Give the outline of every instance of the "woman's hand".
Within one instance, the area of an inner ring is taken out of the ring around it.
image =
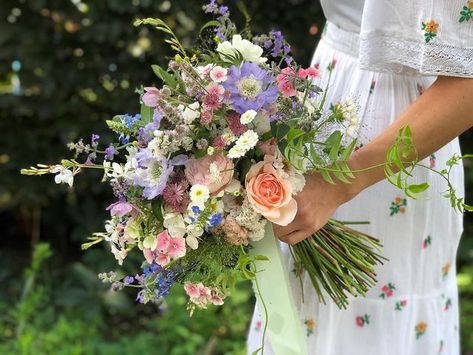
[[[324,226],[335,210],[339,206],[353,198],[357,193],[355,184],[348,184],[338,181],[334,185],[324,181],[320,174],[312,174],[306,176],[306,184],[303,190],[294,197],[297,202],[298,210],[295,219],[288,226],[280,226],[273,224],[273,229],[276,236],[283,242],[293,245],[307,238]]]

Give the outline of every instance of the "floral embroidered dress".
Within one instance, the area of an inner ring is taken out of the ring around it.
[[[378,284],[370,290],[365,298],[352,298],[347,310],[340,310],[331,301],[324,305],[318,302],[309,279],[302,269],[302,278],[305,298],[302,303],[300,283],[286,244],[280,243],[286,256],[291,285],[300,315],[300,321],[305,333],[310,355],[404,355],[459,354],[459,318],[455,263],[457,249],[462,230],[462,216],[454,211],[441,193],[446,189],[445,182],[427,169],[416,169],[415,179],[420,182],[427,181],[431,187],[420,200],[409,199],[399,190],[385,181],[379,182],[336,211],[334,217],[343,220],[370,221],[370,225],[355,227],[379,238],[384,246],[383,254],[390,260],[378,268]],[[323,0],[322,4],[328,21],[326,29],[313,57],[312,64],[318,66],[322,74],[317,83],[324,89],[331,71],[327,104],[352,100],[357,109],[357,127],[349,127],[349,133],[359,138],[359,146],[365,145],[388,126],[420,95],[435,81],[436,75],[473,77],[473,1],[367,0]],[[454,153],[460,154],[459,143],[457,138],[423,161],[424,165],[441,170]],[[248,354],[260,347],[263,322],[259,311],[256,307],[248,338]],[[459,165],[452,173],[451,179],[459,194],[463,194],[463,168]],[[271,340],[267,340],[267,353],[271,355]]]

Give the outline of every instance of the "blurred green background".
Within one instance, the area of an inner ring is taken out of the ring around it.
[[[241,286],[226,307],[198,313],[189,320],[183,294],[174,291],[166,310],[135,304],[132,292],[111,293],[97,278],[97,273],[114,269],[115,261],[107,250],[100,246],[86,253],[80,252],[80,245],[92,231],[101,231],[107,215],[103,208],[114,199],[105,185],[95,184],[100,175],[91,173],[76,179],[74,191],[55,185],[51,177],[36,178],[20,176],[18,171],[37,162],[53,163],[69,155],[65,144],[81,137],[87,139],[91,131],[100,134],[104,142],[110,140],[103,121],[118,113],[135,113],[140,110],[134,89],[144,83],[150,84],[155,80],[149,65],[156,63],[163,65],[170,54],[159,33],[147,28],[133,28],[132,23],[136,17],[161,17],[167,21],[186,45],[192,45],[197,29],[209,19],[200,12],[203,1],[102,0],[98,1],[64,0],[2,0],[0,7],[0,227],[0,354],[133,354],[137,353],[170,354],[244,354],[244,343],[254,301],[249,287]],[[259,1],[226,1],[238,19],[238,3],[244,3],[252,16],[255,32],[281,29],[292,44],[296,60],[307,66],[325,21],[317,0]],[[461,289],[462,345],[464,354],[473,354],[473,264],[473,217],[465,216],[465,231],[458,258],[458,281]],[[472,132],[461,137],[464,150],[473,152]],[[467,192],[473,184],[473,169],[466,168]]]

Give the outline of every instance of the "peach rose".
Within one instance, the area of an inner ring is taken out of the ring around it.
[[[234,165],[232,161],[220,154],[216,154],[212,155],[206,155],[205,157],[198,159],[192,158],[187,161],[185,169],[185,174],[186,178],[191,185],[199,184],[207,186],[211,194],[217,194],[232,181]],[[213,164],[212,168],[218,168],[219,176],[217,177],[212,174],[211,166]]]
[[[254,210],[262,215],[271,222],[283,226],[287,225],[292,222],[297,212],[297,203],[292,196],[292,187],[289,181],[282,179],[278,174],[275,168],[273,167],[274,157],[270,155],[265,155],[264,160],[253,165],[248,172],[245,179],[245,183],[248,199]]]

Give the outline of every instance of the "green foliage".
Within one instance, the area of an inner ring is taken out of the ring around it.
[[[67,281],[53,282],[46,280],[46,271],[52,269],[46,263],[51,254],[48,245],[40,244],[35,249],[32,262],[24,274],[22,296],[18,302],[13,297],[8,300],[0,299],[0,309],[3,315],[0,319],[0,354],[40,355],[55,354],[73,355],[104,354],[116,355],[146,352],[181,355],[194,354],[244,354],[243,343],[247,325],[251,316],[251,292],[247,284],[233,288],[232,296],[225,307],[214,307],[202,312],[196,312],[191,319],[185,308],[187,298],[182,289],[174,289],[165,307],[160,311],[150,305],[134,310],[132,301],[122,293],[109,291],[98,281],[95,273],[86,265],[79,263],[73,264],[68,271]],[[89,262],[96,264],[101,256],[92,252]]]

